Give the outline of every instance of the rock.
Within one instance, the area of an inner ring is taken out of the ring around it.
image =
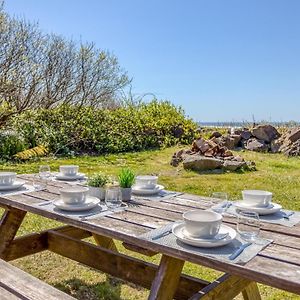
[[[222,137],[221,144],[223,146],[229,149],[229,150],[233,150],[235,147],[235,139],[230,137],[231,136],[224,136],[226,137]]]
[[[270,145],[270,149],[272,153],[278,153],[283,143],[284,142],[279,139],[275,140],[273,140]]]
[[[300,139],[300,128],[293,128],[288,134],[286,138],[287,139],[292,142],[295,142]]]
[[[230,138],[233,138],[234,140],[234,148],[238,147],[241,140],[241,135],[235,134],[231,135],[230,134]]]
[[[248,130],[243,130],[240,135],[241,135],[241,138],[245,140],[249,140],[252,136],[252,133]]]
[[[215,131],[211,134],[210,139],[214,138],[218,138],[222,136],[222,134],[220,132],[216,131]]]
[[[190,169],[198,171],[213,170],[221,167],[223,163],[223,161],[219,159],[202,156],[193,156],[189,155],[188,157],[187,155],[183,161],[183,165],[184,169]]]
[[[200,138],[195,140],[194,139],[192,146],[192,151],[198,152],[199,150],[201,153],[205,153],[208,149],[209,151],[210,147],[208,143],[202,138]]]
[[[231,171],[235,171],[241,168],[246,166],[247,165],[246,162],[242,161],[243,162],[236,161],[232,160],[234,161],[227,160],[225,161],[224,161],[223,165],[223,169],[226,170]]]
[[[245,148],[251,151],[264,152],[268,151],[269,147],[268,146],[263,140],[259,140],[254,138],[252,138],[248,140]]]
[[[231,151],[227,149],[228,150],[225,150],[223,156],[226,157],[233,157],[233,155],[232,151]],[[222,148],[224,149],[226,148]]]
[[[170,163],[171,166],[176,167],[179,165],[182,160],[183,159],[178,158],[173,156]]]
[[[252,130],[252,135],[258,139],[258,140],[262,140],[265,142],[269,143],[273,140],[278,138],[280,135],[276,128],[274,126],[270,125],[259,125]]]

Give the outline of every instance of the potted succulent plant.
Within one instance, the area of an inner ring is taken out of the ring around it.
[[[131,169],[127,168],[123,168],[119,173],[118,176],[119,184],[121,192],[121,195],[122,201],[127,202],[125,201],[130,201],[132,192],[132,186],[134,183],[135,179],[135,175],[134,173]]]
[[[104,200],[105,198],[105,186],[110,182],[110,178],[106,175],[100,172],[101,173],[96,173],[94,174],[90,177],[89,178],[87,183],[89,188],[89,195],[95,197],[99,198],[100,200]]]

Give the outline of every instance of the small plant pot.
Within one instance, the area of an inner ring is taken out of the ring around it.
[[[132,190],[132,188],[123,188],[119,189],[121,190],[121,199],[123,202],[127,202],[131,200]]]
[[[101,200],[105,200],[105,189],[101,187],[102,188],[98,187],[89,187],[89,191],[88,193],[89,195],[100,199]]]

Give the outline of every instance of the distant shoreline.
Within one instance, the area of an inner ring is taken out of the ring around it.
[[[254,123],[253,122],[249,122],[245,121],[243,122],[197,122],[198,125],[204,127],[246,127],[253,126]],[[268,124],[272,125],[276,127],[291,127],[300,126],[300,122],[292,121],[288,121],[290,122],[255,122],[255,125],[264,124]]]

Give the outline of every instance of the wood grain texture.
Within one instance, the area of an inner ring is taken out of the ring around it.
[[[261,300],[261,297],[258,286],[257,285],[255,282],[253,282],[249,284],[242,293],[243,295],[244,300]]]
[[[92,234],[95,241],[97,245],[110,250],[118,252],[116,251],[118,251],[116,246],[113,240],[114,239],[108,238],[110,237],[103,236],[96,234]]]
[[[186,194],[177,197],[164,200],[160,202],[142,199],[130,205],[127,212],[117,213],[103,217],[96,217],[86,221],[81,221],[65,216],[58,215],[57,213],[45,211],[38,207],[34,206],[32,201],[43,201],[42,198],[53,199],[50,197],[57,197],[58,189],[66,184],[64,183],[51,182],[48,192],[36,192],[32,195],[5,196],[0,198],[0,205],[8,208],[12,207],[31,212],[56,220],[88,232],[118,240],[134,246],[137,249],[142,248],[154,252],[160,253],[180,259],[188,261],[245,278],[300,294],[300,269],[297,250],[300,250],[300,224],[290,228],[277,225],[264,223],[261,231],[261,235],[266,238],[274,239],[273,245],[268,247],[252,260],[244,266],[230,264],[225,262],[199,255],[193,255],[184,251],[179,251],[172,248],[139,238],[139,235],[177,219],[181,217],[182,212],[192,209],[202,209],[207,207],[209,202],[209,198]],[[224,222],[230,226],[235,227],[237,222],[232,218],[224,218]]]
[[[59,299],[64,300],[70,300],[74,298],[58,290],[39,280],[19,269],[0,259],[0,299],[8,299],[12,300],[16,299],[23,300],[39,300],[44,299],[51,300],[55,300]]]
[[[148,300],[169,300],[173,299],[180,277],[181,273],[184,263],[184,261],[171,257],[163,255],[160,262],[159,268],[153,281],[152,284]]]
[[[0,221],[0,258],[4,258],[5,259],[7,254],[6,252],[8,247],[9,247],[15,236],[26,214],[26,211],[20,210],[13,208],[10,209],[5,211]]]
[[[206,287],[191,297],[189,300],[225,300],[232,299],[242,292],[246,288],[251,284],[251,281],[227,274],[225,274],[216,280]]]
[[[129,281],[146,288],[150,288],[153,280],[157,274],[158,266],[153,264],[118,253],[83,241],[79,241],[73,238],[67,237],[55,231],[49,231],[49,238],[48,240],[49,250],[69,258],[106,273],[124,280]],[[208,282],[188,276],[182,275],[179,280],[178,287],[176,288],[175,299],[188,299],[192,294],[201,289],[208,284]]]

